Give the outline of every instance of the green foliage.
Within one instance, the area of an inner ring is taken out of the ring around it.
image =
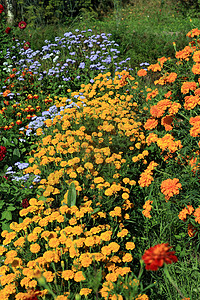
[[[36,0],[32,1],[28,0],[17,0],[17,18],[20,20],[28,20],[29,24],[29,27],[34,28],[46,24],[55,24],[67,22],[67,23],[77,16],[81,11],[85,9],[90,10],[92,7],[91,0],[81,0],[77,1],[73,0],[66,1],[58,0],[50,0],[44,1]]]
[[[174,1],[174,4],[179,11],[181,12],[184,17],[188,16],[191,17],[195,17],[199,18],[200,16],[200,0],[177,0],[179,1]]]

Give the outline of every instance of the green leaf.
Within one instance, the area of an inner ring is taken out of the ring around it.
[[[8,230],[6,231],[11,232],[10,225],[9,223],[5,222],[3,222],[2,225],[2,230]]]
[[[6,210],[9,211],[13,211],[17,209],[11,205],[7,207]]]
[[[91,214],[94,214],[100,211],[100,208],[95,208]]]
[[[75,184],[72,182],[69,187],[69,189],[67,197],[67,203],[69,207],[77,205],[76,204],[76,191]]]
[[[2,199],[0,202],[0,208],[1,210],[4,205],[4,201]]]
[[[47,198],[43,196],[41,196],[37,199],[40,201],[40,200],[46,202]]]
[[[20,158],[20,152],[18,148],[15,148],[13,152],[13,156],[15,156],[19,158]]]
[[[1,219],[5,219],[10,221],[11,219],[12,221],[12,215],[10,211],[4,211],[2,214],[2,215]]]

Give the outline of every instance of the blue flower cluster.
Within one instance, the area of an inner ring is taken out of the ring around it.
[[[111,40],[111,34],[102,33],[97,35],[93,34],[91,29],[80,31],[77,29],[74,34],[71,32],[66,32],[63,37],[56,37],[54,42],[45,40],[46,45],[41,48],[43,49],[34,51],[30,48],[26,50],[23,48],[24,42],[22,43],[16,42],[15,52],[17,49],[17,57],[20,59],[16,59],[16,55],[12,55],[14,49],[7,49],[7,53],[5,59],[12,61],[12,65],[18,69],[16,74],[19,82],[24,80],[22,73],[25,68],[34,75],[34,80],[39,81],[41,87],[51,80],[53,88],[70,88],[75,83],[80,83],[80,79],[83,79],[86,84],[100,72],[116,71],[131,70],[128,66],[130,58],[128,58],[122,61],[119,61],[118,56],[120,52],[118,49],[119,45],[113,40]]]

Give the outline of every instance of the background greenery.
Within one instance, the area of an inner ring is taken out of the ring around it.
[[[142,62],[155,62],[159,56],[174,56],[174,51],[173,42],[177,43],[177,49],[183,48],[186,44],[185,36],[188,31],[198,25],[199,21],[200,4],[199,0],[189,1],[191,0],[156,0],[152,1],[144,0],[77,0],[79,1],[71,0],[67,1],[63,0],[50,0],[46,1],[34,0],[14,0],[15,14],[15,25],[16,29],[19,21],[23,20],[27,22],[27,30],[20,33],[21,38],[30,42],[33,50],[39,49],[43,46],[46,39],[52,41],[57,36],[61,36],[68,31],[72,31],[77,28],[84,30],[91,28],[94,33],[111,33],[113,38],[119,45],[121,58],[131,57],[130,62],[133,68],[137,67]]]

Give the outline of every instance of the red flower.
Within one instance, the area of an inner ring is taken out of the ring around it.
[[[25,50],[29,49],[30,45],[30,43],[29,42],[25,42],[23,47]]]
[[[1,162],[4,158],[6,153],[7,152],[6,147],[2,146],[0,146],[0,160]]]
[[[4,10],[4,9],[3,5],[0,4],[0,15]]]
[[[169,264],[170,264],[173,262],[177,262],[178,260],[176,256],[174,255],[175,251],[168,251],[173,247],[169,247],[167,242],[163,244],[160,244],[156,245],[145,251],[144,255],[142,257],[143,262],[144,260],[146,270],[148,270],[157,271],[159,267],[162,267],[164,263]]]
[[[8,26],[5,31],[5,33],[9,34],[11,30],[10,26],[9,28]]]
[[[27,208],[29,206],[29,202],[27,198],[26,198],[22,200],[22,206],[23,208]]]
[[[20,23],[19,21],[18,27],[21,29],[25,29],[27,25],[26,22],[22,21]]]

